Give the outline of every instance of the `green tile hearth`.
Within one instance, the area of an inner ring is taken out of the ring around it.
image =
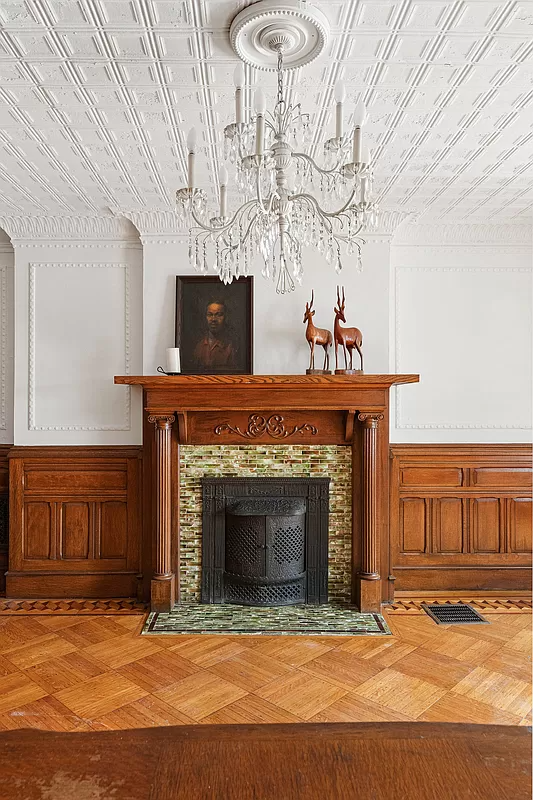
[[[151,612],[143,628],[142,634],[167,634],[296,635],[392,635],[390,630],[382,615],[375,613],[361,613],[356,609],[341,605],[330,604],[317,606],[303,605],[268,607],[258,607],[221,604],[185,604],[175,606],[170,613]]]

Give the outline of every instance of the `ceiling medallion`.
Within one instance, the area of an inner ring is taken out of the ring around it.
[[[361,101],[355,106],[352,130],[344,131],[345,88],[341,81],[335,87],[335,136],[324,143],[324,159],[321,165],[306,152],[313,137],[309,114],[303,113],[299,104],[292,104],[283,79],[286,71],[309,63],[320,55],[328,42],[329,26],[323,14],[302,0],[261,0],[238,13],[231,26],[230,36],[233,49],[243,61],[260,69],[277,70],[277,99],[272,111],[267,111],[266,99],[261,87],[255,90],[255,116],[249,121],[245,119],[243,103],[244,71],[240,64],[235,71],[235,121],[224,129],[225,155],[236,168],[236,185],[245,202],[232,214],[227,209],[228,172],[224,166],[219,171],[219,210],[216,216],[208,216],[206,193],[195,184],[196,134],[193,128],[188,135],[188,186],[179,190],[176,195],[179,218],[190,231],[189,255],[194,268],[205,275],[214,259],[214,269],[225,284],[247,274],[257,252],[264,258],[263,277],[275,280],[277,293],[290,292],[303,277],[302,245],[317,248],[339,273],[342,268],[342,249],[350,255],[357,253],[357,269],[362,269],[360,230],[375,227],[379,208],[372,198],[373,177],[370,153],[362,140],[366,111]]]

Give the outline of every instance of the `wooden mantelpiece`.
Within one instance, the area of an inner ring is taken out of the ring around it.
[[[353,510],[352,519],[352,598],[362,611],[379,611],[382,601],[390,598],[388,562],[388,530],[389,526],[388,429],[389,389],[393,385],[419,382],[419,375],[307,376],[293,375],[117,376],[114,383],[143,386],[146,416],[145,435],[155,425],[155,435],[146,437],[147,455],[146,462],[156,474],[146,477],[153,489],[146,494],[154,513],[145,516],[153,521],[156,534],[154,552],[151,557],[154,573],[151,583],[151,603],[154,610],[165,611],[171,608],[176,598],[175,569],[172,560],[173,533],[178,533],[179,505],[177,447],[181,444],[335,444],[351,446],[353,456],[352,483]]]

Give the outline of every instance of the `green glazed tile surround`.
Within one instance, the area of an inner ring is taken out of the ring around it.
[[[181,445],[180,453],[180,603],[200,603],[202,510],[201,478],[218,476],[259,477],[275,476],[294,477],[327,477],[331,478],[330,491],[329,544],[329,574],[328,589],[330,602],[349,603],[351,579],[351,447],[335,445],[291,445],[287,446],[251,445]]]

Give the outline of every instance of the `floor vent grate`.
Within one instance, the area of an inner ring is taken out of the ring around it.
[[[455,624],[490,624],[488,620],[483,617],[468,604],[460,603],[456,604],[422,604],[422,609],[438,624],[446,625]]]

